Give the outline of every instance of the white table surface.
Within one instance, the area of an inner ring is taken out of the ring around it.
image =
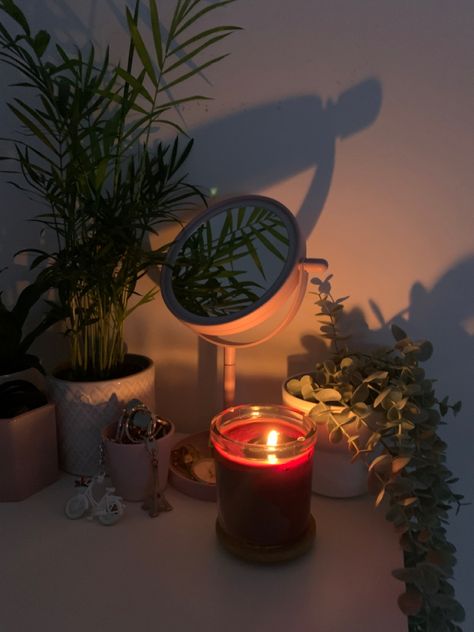
[[[306,556],[284,565],[268,567],[251,565],[232,557],[219,547],[214,530],[216,504],[193,499],[172,488],[166,493],[175,510],[151,520],[138,503],[128,503],[124,517],[115,526],[107,527],[86,519],[70,522],[63,513],[65,501],[75,493],[73,477],[63,475],[58,482],[26,500],[18,503],[0,503],[0,632],[110,632],[114,631],[201,632],[406,632],[407,625],[396,604],[397,595],[403,590],[403,585],[391,577],[391,569],[402,564],[396,536],[380,511],[373,510],[371,498],[336,500],[313,496],[312,507],[318,530],[315,546]]]

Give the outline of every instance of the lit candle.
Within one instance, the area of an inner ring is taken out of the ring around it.
[[[279,432],[275,430],[271,430],[268,434],[266,443],[269,448],[269,452],[267,456],[267,460],[271,463],[277,463],[277,458],[272,452],[272,447],[276,446],[278,441]]]
[[[236,543],[244,547],[281,547],[298,541],[307,532],[311,519],[310,509],[312,460],[317,428],[313,421],[298,410],[283,406],[256,406],[244,405],[227,409],[213,419],[211,426],[211,437],[215,450],[217,494],[218,502],[218,528]]]

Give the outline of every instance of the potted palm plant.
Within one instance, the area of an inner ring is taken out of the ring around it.
[[[64,314],[71,351],[69,362],[51,379],[53,396],[57,404],[62,466],[68,471],[82,475],[95,472],[101,427],[117,420],[123,403],[135,397],[154,409],[154,366],[148,358],[127,354],[123,330],[125,320],[135,309],[153,299],[156,289],[137,295],[137,283],[149,267],[162,264],[169,244],[149,248],[148,239],[163,223],[179,221],[180,214],[204,199],[200,190],[189,182],[182,169],[192,146],[171,114],[180,104],[206,99],[203,95],[170,96],[175,87],[181,91],[186,82],[226,56],[211,53],[213,47],[237,28],[227,25],[199,28],[204,17],[234,0],[208,4],[202,0],[176,0],[170,22],[164,29],[156,0],[148,1],[152,37],[149,47],[142,33],[140,0],[136,0],[133,11],[126,9],[129,43],[127,64],[111,63],[108,49],[100,56],[91,45],[87,54],[66,51],[59,45],[52,46],[50,35],[44,29],[34,34],[26,18],[13,0],[1,0],[0,7],[13,26],[0,25],[0,59],[20,74],[19,90],[28,92],[34,101],[16,98],[7,105],[29,134],[13,139],[16,167],[24,188],[36,195],[47,209],[36,217],[54,237],[55,246],[46,251],[37,251],[32,267],[48,264],[44,273],[57,292],[60,307]],[[159,139],[159,133],[165,126],[178,133],[168,144]]]
[[[391,325],[395,343],[390,346],[361,351],[348,348],[339,326],[344,299],[332,298],[330,276],[324,280],[315,279],[318,306],[323,323],[322,334],[331,341],[333,353],[330,361],[318,363],[314,373],[287,383],[287,388],[295,396],[311,401],[310,416],[320,424],[325,424],[329,440],[335,444],[346,442],[355,462],[364,462],[370,488],[376,495],[376,506],[385,503],[387,518],[396,528],[404,555],[404,568],[393,570],[394,576],[405,583],[405,591],[399,596],[399,606],[408,617],[410,632],[424,632],[428,630],[462,630],[457,624],[464,619],[464,610],[455,598],[451,580],[456,560],[454,547],[447,539],[446,527],[451,509],[460,507],[463,496],[451,489],[456,480],[446,465],[446,444],[439,435],[439,426],[450,411],[456,415],[461,409],[461,402],[450,404],[448,397],[438,399],[434,386],[435,381],[427,376],[421,364],[431,356],[433,348],[429,340],[413,341],[399,326]]]
[[[0,501],[17,501],[28,497],[56,479],[58,471],[55,412],[54,405],[48,402],[44,392],[43,368],[37,356],[30,353],[30,347],[37,338],[56,321],[56,316],[50,312],[43,316],[39,323],[25,334],[25,322],[31,310],[48,288],[41,274],[36,280],[23,289],[11,309],[5,305],[0,291]]]

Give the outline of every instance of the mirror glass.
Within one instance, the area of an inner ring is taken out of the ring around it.
[[[217,322],[232,320],[250,312],[262,304],[277,291],[297,262],[301,242],[295,219],[287,209],[274,200],[260,196],[248,196],[225,201],[209,209],[185,228],[177,239],[169,254],[162,276],[163,298],[172,312],[183,319],[183,309],[187,317],[201,321],[207,319]]]
[[[186,238],[176,257],[172,271],[172,286],[177,301],[188,311],[199,316],[212,317],[224,317],[247,309],[259,300],[280,275],[288,256],[289,234],[284,222],[275,212],[263,205],[228,207],[200,224],[192,234]]]

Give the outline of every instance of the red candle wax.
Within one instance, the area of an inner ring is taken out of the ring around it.
[[[215,450],[217,494],[218,498],[218,520],[224,531],[234,539],[254,545],[267,546],[276,546],[297,541],[307,529],[310,517],[312,459],[315,437],[313,424],[308,431],[301,422],[301,418],[307,420],[300,412],[286,407],[247,407],[229,409],[213,420],[211,435]],[[269,417],[264,414],[269,410],[284,409],[283,415]],[[251,415],[245,418],[245,412],[252,408]],[[222,422],[216,431],[216,420]]]

